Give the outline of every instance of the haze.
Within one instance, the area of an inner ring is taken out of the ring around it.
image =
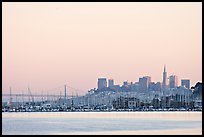
[[[3,2],[2,5],[2,24],[2,40],[3,38],[2,47],[3,58],[2,71],[2,93],[9,93],[9,87],[12,87],[12,92],[19,93],[27,90],[28,85],[35,93],[45,91],[57,87],[63,87],[64,84],[83,90],[78,94],[85,94],[89,89],[97,87],[97,78],[101,77],[112,78],[115,80],[115,84],[122,84],[123,81],[127,80],[135,82],[141,77],[147,75],[151,76],[153,82],[162,81],[162,75],[164,64],[166,64],[167,71],[167,75],[174,74],[178,76],[180,85],[180,79],[187,78],[191,80],[191,86],[202,80],[202,11],[202,3],[198,2],[192,3],[188,2],[184,3],[129,3],[89,3],[91,2],[83,3],[31,3],[33,2],[25,3]]]

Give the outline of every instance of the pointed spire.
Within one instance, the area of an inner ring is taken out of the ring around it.
[[[166,65],[164,65],[164,72],[166,72]]]

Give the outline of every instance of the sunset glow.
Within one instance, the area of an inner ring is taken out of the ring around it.
[[[146,76],[151,76],[152,80],[162,82],[162,76],[164,64],[166,65],[167,76],[174,74],[178,76],[179,86],[181,79],[191,79],[191,86],[194,86],[198,81],[202,81],[202,2],[192,3],[130,3],[89,3],[91,2],[83,3],[22,3],[8,3],[2,2],[2,13],[3,18],[2,33],[2,58],[2,75],[2,93],[9,93],[9,87],[12,87],[12,92],[19,93],[27,90],[28,84],[34,93],[45,91],[60,86],[65,84],[83,90],[78,94],[85,94],[88,90],[97,86],[97,79],[100,77],[113,78],[116,84],[122,84],[123,81],[128,80],[135,82],[139,80],[139,77]]]

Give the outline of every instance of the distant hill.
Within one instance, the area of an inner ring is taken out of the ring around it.
[[[194,91],[193,93],[195,98],[202,99],[202,83],[201,82],[197,82],[195,86],[190,88],[195,90]]]

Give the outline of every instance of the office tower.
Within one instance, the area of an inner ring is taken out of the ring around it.
[[[148,88],[148,90],[151,82],[151,77],[149,76],[145,76],[143,77],[147,78],[147,82]]]
[[[138,90],[139,85],[138,82],[135,83],[130,86],[132,92],[137,92]]]
[[[161,82],[157,82],[155,85],[155,90],[157,91],[161,91]]]
[[[139,92],[147,92],[148,88],[148,78],[146,77],[141,77],[143,78],[139,78]]]
[[[155,91],[155,83],[153,82],[152,81],[149,85],[148,90],[151,91]]]
[[[99,90],[105,87],[107,87],[107,83],[106,78],[98,78],[98,88]]]
[[[185,86],[188,90],[190,87],[190,80],[188,79],[182,79],[181,82],[181,86]]]
[[[167,77],[166,66],[164,66],[163,79],[162,86],[162,90],[166,90],[167,86]]]
[[[178,79],[176,75],[171,75],[169,78],[169,88],[171,89],[172,88],[176,88],[178,85]]]
[[[108,82],[108,87],[113,87],[114,85],[114,80],[113,79],[109,79]]]

